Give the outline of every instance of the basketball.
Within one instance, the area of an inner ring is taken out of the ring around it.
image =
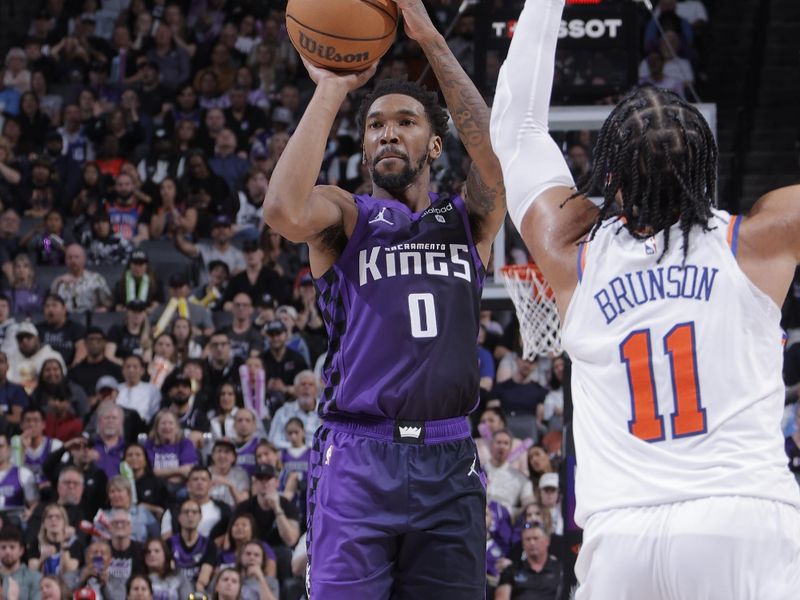
[[[397,5],[390,0],[289,0],[286,12],[287,29],[292,43],[301,55],[315,65],[336,71],[361,71],[381,58],[391,46],[395,38],[398,16]]]

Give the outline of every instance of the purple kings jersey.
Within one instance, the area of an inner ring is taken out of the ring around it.
[[[337,262],[316,282],[320,306],[330,340],[323,376],[326,385],[319,409],[322,415],[346,413],[419,421],[450,418],[468,414],[478,402],[479,386],[477,342],[480,299],[485,273],[472,238],[466,207],[461,197],[431,195],[432,204],[417,214],[398,201],[355,195],[359,215],[353,233]]]
[[[24,491],[20,480],[18,467],[11,467],[6,474],[0,481],[0,509],[5,510],[21,508],[25,507]]]

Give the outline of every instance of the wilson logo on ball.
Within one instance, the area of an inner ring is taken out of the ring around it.
[[[360,63],[369,62],[369,52],[365,52],[348,54],[341,54],[333,46],[327,46],[307,35],[302,30],[298,30],[300,47],[322,59],[339,63]]]

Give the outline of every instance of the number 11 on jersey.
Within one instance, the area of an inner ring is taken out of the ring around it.
[[[677,324],[663,338],[663,352],[669,356],[674,405],[671,421],[673,438],[687,437],[705,433],[707,429],[706,412],[702,406],[698,378],[694,322]],[[632,409],[632,418],[629,422],[629,432],[644,441],[652,442],[663,441],[665,437],[663,418],[659,415],[652,356],[651,334],[649,329],[632,331],[620,345],[620,359],[626,365]]]

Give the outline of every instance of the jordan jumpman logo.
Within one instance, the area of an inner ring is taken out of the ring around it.
[[[471,464],[471,466],[467,474],[469,478],[472,474],[478,475],[478,474],[475,468],[476,466],[477,455],[474,455],[473,460]]]
[[[375,218],[369,221],[369,225],[370,224],[378,222],[382,222],[389,225],[393,225],[395,224],[387,220],[384,216],[384,214],[388,207],[381,207],[380,211]]]

